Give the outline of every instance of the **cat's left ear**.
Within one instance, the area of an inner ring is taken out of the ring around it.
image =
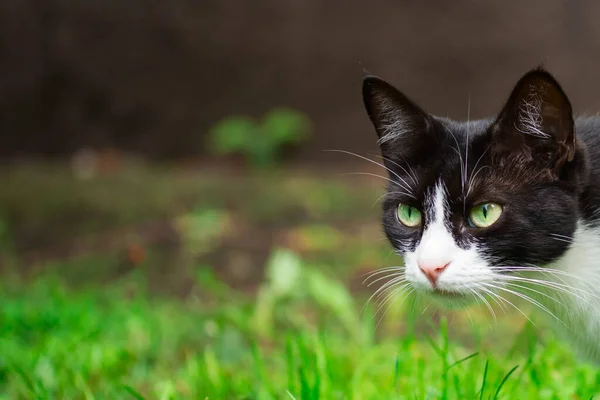
[[[556,171],[574,159],[576,148],[573,116],[571,105],[566,95],[554,77],[548,72],[540,68],[529,72],[520,79],[513,90],[507,102],[492,128],[497,151],[511,153],[517,152],[531,160],[540,162],[546,167]]]
[[[379,139],[379,143],[384,159],[394,159],[402,157],[406,160],[411,160],[415,157],[419,157],[430,152],[432,147],[439,142],[430,129],[432,125],[430,116],[414,102],[393,86],[381,79],[374,76],[364,77],[362,90],[364,106],[376,130]]]

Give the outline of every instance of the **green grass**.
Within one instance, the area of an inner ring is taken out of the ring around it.
[[[40,278],[28,284],[5,282],[0,292],[0,398],[6,399],[402,399],[590,399],[599,392],[600,371],[577,361],[570,352],[550,335],[540,335],[538,330],[527,324],[521,332],[503,333],[514,351],[504,351],[493,343],[465,344],[451,338],[453,329],[462,329],[476,336],[475,328],[443,318],[431,336],[411,330],[375,335],[376,320],[370,312],[360,313],[361,302],[356,301],[339,283],[328,279],[317,270],[303,264],[290,253],[283,250],[272,258],[270,277],[257,300],[233,292],[202,270],[194,293],[184,301],[149,296],[144,289],[145,281],[142,273],[125,278],[108,289],[89,287],[69,290],[60,280],[50,277]],[[388,320],[400,319],[404,326],[415,316],[404,309],[395,309]],[[294,276],[293,286],[285,280]]]
[[[140,168],[78,182],[64,167],[26,166],[1,170],[0,177],[11,190],[0,191],[0,399],[412,399],[515,399],[600,400],[600,370],[577,359],[537,314],[534,327],[515,310],[496,310],[499,319],[495,322],[485,307],[447,313],[413,300],[391,302],[380,310],[377,301],[364,306],[370,292],[361,284],[363,272],[397,263],[378,226],[376,201],[381,192],[369,181],[342,180],[337,173],[332,176],[284,172],[246,176],[229,176]],[[158,219],[177,232],[175,240],[156,240],[145,229],[130,229]],[[144,247],[146,260],[134,264],[127,253],[132,243]],[[19,270],[18,278],[7,273],[8,267]]]

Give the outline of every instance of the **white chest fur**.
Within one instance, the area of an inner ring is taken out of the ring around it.
[[[555,300],[541,296],[538,300],[546,305],[562,323],[558,323],[564,336],[573,346],[575,351],[596,364],[600,364],[600,227],[591,227],[579,224],[572,241],[570,248],[560,259],[548,266],[549,268],[563,271],[565,274],[548,274],[544,277],[554,276],[552,280],[564,290],[553,290],[551,294]]]

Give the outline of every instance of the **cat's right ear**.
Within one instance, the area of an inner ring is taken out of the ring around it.
[[[394,87],[385,81],[375,76],[366,76],[363,81],[362,92],[364,105],[379,137],[379,144],[384,152],[400,145],[405,150],[409,150],[410,144],[408,137],[420,132],[427,131],[430,124],[428,114]]]

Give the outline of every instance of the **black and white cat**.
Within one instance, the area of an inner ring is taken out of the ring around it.
[[[551,74],[540,68],[526,73],[518,82],[500,113],[489,119],[461,122],[428,114],[394,87],[377,77],[365,77],[363,84],[363,100],[369,116],[376,129],[383,158],[390,180],[383,206],[383,225],[388,239],[404,260],[403,278],[416,289],[428,293],[449,306],[462,306],[472,300],[509,305],[505,294],[516,295],[537,305],[557,320],[577,350],[596,362],[600,362],[600,117],[573,118],[570,101]]]

